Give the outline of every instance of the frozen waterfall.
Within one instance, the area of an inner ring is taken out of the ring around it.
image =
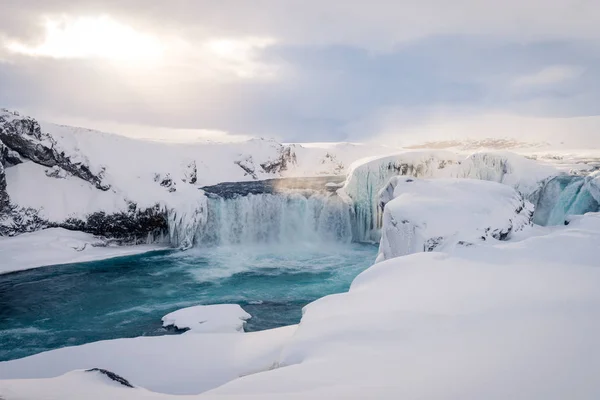
[[[543,165],[515,154],[500,152],[482,152],[463,157],[451,152],[426,152],[406,152],[391,156],[374,158],[357,162],[351,170],[344,187],[340,193],[353,208],[355,218],[354,237],[356,241],[379,241],[382,217],[382,208],[379,203],[379,194],[392,176],[410,176],[418,178],[465,178],[491,181],[505,184],[514,188],[526,199],[537,205],[534,221],[538,224],[548,225],[562,224],[568,215],[574,215],[598,210],[600,199],[600,175],[580,176],[560,175],[554,167]]]
[[[540,191],[536,206],[536,211],[534,215],[534,223],[541,225],[561,225],[568,221],[569,215],[580,215],[589,212],[600,211],[600,174],[597,173],[586,177],[570,175],[560,175],[552,178],[546,182]]]

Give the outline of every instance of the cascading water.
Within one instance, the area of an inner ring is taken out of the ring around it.
[[[195,243],[200,246],[273,243],[289,244],[307,242],[340,242],[347,243],[352,240],[351,208],[335,194],[323,193],[314,193],[308,196],[298,193],[291,192],[274,194],[253,194],[230,198],[210,197],[207,206],[207,221],[198,228],[195,238]]]
[[[595,174],[586,177],[569,175],[560,175],[552,178],[545,183],[540,192],[536,207],[536,211],[534,215],[534,223],[541,225],[560,225],[565,223],[570,215],[580,215],[589,212],[600,211],[600,175]]]

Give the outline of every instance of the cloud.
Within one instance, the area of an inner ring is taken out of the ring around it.
[[[503,114],[529,118],[579,117],[600,114],[600,18],[597,2],[586,0],[529,1],[433,0],[365,1],[263,0],[259,3],[243,1],[175,0],[170,2],[142,0],[4,0],[0,17],[0,42],[11,47],[12,53],[0,44],[0,104],[63,121],[99,121],[126,126],[154,126],[180,130],[200,128],[242,135],[273,136],[285,141],[363,140],[397,126],[424,124],[440,109],[470,110],[471,115]],[[399,113],[411,117],[396,119],[388,116]],[[58,21],[50,31],[44,21]]]
[[[533,74],[517,77],[514,81],[514,86],[519,87],[543,86],[554,85],[578,78],[583,74],[584,69],[578,66],[558,65],[546,67]]]

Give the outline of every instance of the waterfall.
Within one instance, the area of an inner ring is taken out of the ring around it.
[[[212,197],[208,199],[206,222],[200,225],[195,234],[195,242],[197,246],[269,243],[288,243],[309,242],[316,243],[339,242],[350,242],[352,238],[351,208],[335,194],[325,193],[316,193],[309,196],[293,193],[263,194],[254,194],[230,198]]]
[[[600,175],[594,174],[586,177],[571,175],[562,175],[556,176],[547,181],[540,191],[534,216],[534,223],[541,225],[560,225],[565,223],[570,215],[580,215],[589,212],[600,211]]]

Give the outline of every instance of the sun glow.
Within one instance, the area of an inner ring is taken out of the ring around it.
[[[95,58],[124,61],[141,61],[145,62],[158,59],[162,56],[163,48],[159,40],[150,35],[144,34],[107,16],[93,17],[79,17],[75,18],[63,16],[59,18],[46,19],[44,25],[45,34],[41,43],[31,45],[18,42],[11,42],[7,46],[11,52],[37,57],[66,58]]]

